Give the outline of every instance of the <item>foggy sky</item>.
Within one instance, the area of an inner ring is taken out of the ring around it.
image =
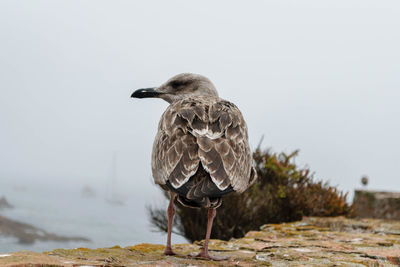
[[[296,163],[310,166],[317,178],[327,180],[345,190],[352,190],[360,185],[360,175],[367,174],[370,178],[370,188],[400,191],[398,168],[400,156],[400,105],[400,3],[396,1],[239,1],[28,1],[0,0],[0,178],[16,181],[37,181],[54,184],[103,183],[110,173],[112,154],[117,153],[118,185],[140,194],[155,192],[151,180],[150,156],[152,144],[159,118],[168,105],[158,99],[130,99],[130,95],[135,89],[159,85],[175,74],[186,72],[200,73],[212,79],[222,97],[235,103],[241,110],[248,124],[251,147],[255,148],[264,134],[263,147],[286,152],[301,149]]]

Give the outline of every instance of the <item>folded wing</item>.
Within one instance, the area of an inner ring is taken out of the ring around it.
[[[164,112],[159,124],[159,129],[153,146],[152,169],[155,182],[159,184],[165,184],[167,180],[171,183],[173,187],[178,188],[188,181],[196,172],[200,163],[209,174],[212,180],[220,190],[225,190],[230,184],[236,192],[243,192],[249,185],[249,180],[254,178],[254,169],[252,172],[252,160],[248,143],[247,127],[240,111],[234,104],[224,100],[212,98],[197,98],[195,99],[186,99],[173,104]]]

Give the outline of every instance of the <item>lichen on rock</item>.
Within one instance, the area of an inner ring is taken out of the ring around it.
[[[83,266],[157,266],[289,266],[338,266],[400,266],[400,222],[374,219],[364,219],[358,220],[341,217],[328,218],[306,217],[301,221],[289,223],[263,225],[259,231],[248,232],[245,237],[226,241],[211,239],[209,246],[211,253],[229,256],[229,260],[218,262],[191,258],[186,255],[194,255],[200,248],[202,241],[191,244],[178,244],[173,246],[175,251],[181,256],[163,256],[164,245],[140,244],[123,248],[119,246],[96,249],[81,248],[73,249],[59,249],[44,253],[24,252],[13,253],[0,258],[0,266]]]

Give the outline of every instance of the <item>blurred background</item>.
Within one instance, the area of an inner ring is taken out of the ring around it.
[[[162,100],[129,98],[134,89],[159,85],[174,75],[183,72],[200,73],[212,79],[222,97],[235,103],[241,110],[248,123],[251,148],[256,148],[263,135],[262,148],[288,152],[300,149],[296,163],[301,166],[310,166],[316,177],[349,192],[351,201],[353,190],[360,185],[360,176],[368,175],[370,189],[399,191],[400,109],[400,3],[396,1],[349,0],[345,1],[221,1],[86,1],[0,0],[0,198],[4,197],[0,220],[11,224],[17,220],[29,225],[0,229],[0,252],[23,250],[43,251],[57,248],[123,246],[144,242],[164,244],[165,234],[153,232],[146,214],[146,205],[166,205],[159,189],[152,181],[150,163],[151,149],[159,118],[167,106]],[[184,238],[173,235],[173,242],[185,242]]]

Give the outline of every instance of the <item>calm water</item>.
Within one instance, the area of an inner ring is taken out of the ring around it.
[[[68,248],[85,247],[94,248],[118,245],[122,247],[144,242],[164,244],[166,237],[165,233],[153,232],[146,214],[145,205],[159,203],[165,206],[160,193],[157,197],[158,201],[154,202],[154,196],[143,197],[143,195],[127,194],[123,196],[124,206],[112,205],[105,200],[105,195],[100,190],[96,190],[96,197],[90,198],[83,197],[79,188],[60,186],[47,186],[31,184],[16,184],[12,182],[0,181],[0,196],[5,195],[8,200],[15,208],[11,210],[2,210],[0,214],[8,218],[31,224],[48,232],[66,236],[81,236],[91,239],[91,242],[36,242],[32,245],[19,244],[15,238],[0,236],[0,252],[10,252],[23,250],[38,251],[46,251],[58,248]],[[186,242],[184,238],[177,236],[173,236],[173,242]]]

